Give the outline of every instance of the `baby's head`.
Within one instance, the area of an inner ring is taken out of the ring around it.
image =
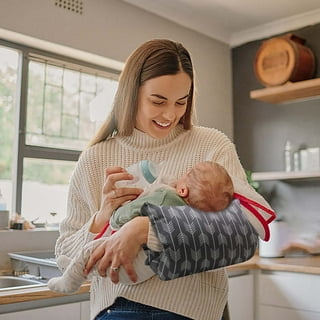
[[[220,165],[214,162],[206,161],[197,164],[178,180],[176,185],[176,189],[179,195],[184,198],[187,203],[191,206],[199,209],[203,211],[220,211],[226,208],[232,200],[234,191],[232,181],[226,170]]]

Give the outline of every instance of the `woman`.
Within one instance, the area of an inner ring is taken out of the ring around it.
[[[156,162],[165,161],[164,174],[173,176],[177,179],[197,163],[209,159],[226,168],[231,177],[238,180],[252,195],[252,190],[247,183],[245,173],[239,161],[233,144],[225,135],[215,129],[193,126],[192,121],[194,98],[194,79],[192,62],[189,53],[180,43],[159,39],[146,42],[134,51],[128,59],[121,75],[112,113],[81,157],[73,174],[70,185],[67,217],[61,224],[61,233],[56,245],[56,256],[66,255],[72,259],[81,247],[94,238],[102,229],[116,208],[128,201],[136,198],[143,190],[135,188],[115,188],[115,181],[133,179],[123,168],[143,159],[149,159]],[[119,231],[108,238],[93,252],[86,266],[88,273],[95,264],[100,275],[92,280],[91,289],[91,318],[96,320],[109,319],[179,319],[220,320],[227,301],[227,276],[223,268],[210,272],[203,272],[163,282],[156,276],[140,284],[128,286],[118,283],[119,266],[123,266],[133,282],[137,279],[132,262],[144,244],[151,250],[159,251],[161,245],[147,217],[136,217],[123,226]],[[262,237],[267,229],[265,225],[248,213],[248,217]],[[252,242],[250,250],[252,256],[257,240],[256,233],[249,230],[250,236],[256,240]],[[255,202],[268,206],[262,197],[254,193]],[[226,253],[224,266],[229,264],[228,257]],[[106,277],[106,270],[110,266],[112,271]],[[244,260],[239,252],[238,262]],[[236,230],[232,229],[236,238]]]

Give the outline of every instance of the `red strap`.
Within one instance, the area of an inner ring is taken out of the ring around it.
[[[101,238],[106,231],[110,225],[109,220],[105,225],[101,232],[97,235],[95,236],[94,240]],[[117,230],[112,230],[111,234],[115,233],[116,231]]]
[[[241,205],[242,205],[246,208],[259,220],[263,227],[265,231],[265,236],[264,241],[268,241],[270,237],[270,231],[268,225],[271,222],[276,218],[276,216],[275,212],[257,202],[254,201],[244,196],[237,193],[234,193],[234,198],[240,199],[239,200]],[[262,210],[268,214],[271,216],[266,220],[258,211],[254,206]]]

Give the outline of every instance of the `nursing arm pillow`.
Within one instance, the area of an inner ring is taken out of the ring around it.
[[[258,234],[250,223],[240,207],[240,202],[236,198],[225,210],[218,212],[204,212],[188,206],[158,206],[147,203],[142,207],[141,214],[148,216],[159,240],[163,246],[163,250],[160,252],[151,251],[148,247],[144,247],[147,257],[146,264],[158,275],[161,280],[170,280],[188,275],[206,271],[216,269],[246,261],[254,255],[258,242]]]

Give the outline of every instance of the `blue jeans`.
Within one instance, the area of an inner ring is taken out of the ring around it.
[[[95,320],[156,320],[191,320],[191,319],[180,315],[163,310],[131,301],[124,298],[117,298],[114,304],[108,308],[102,311],[96,316]]]

